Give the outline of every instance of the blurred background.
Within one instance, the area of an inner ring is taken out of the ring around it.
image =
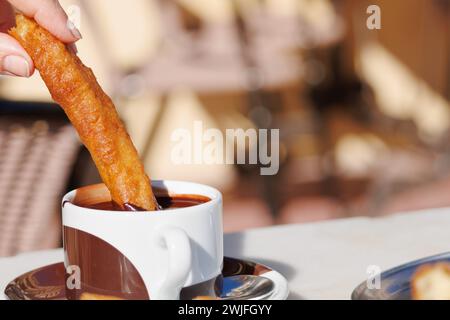
[[[152,179],[171,179],[195,181],[218,187],[224,193],[224,223],[225,233],[278,224],[302,223],[359,216],[380,216],[402,212],[450,205],[450,0],[132,0],[62,0],[62,4],[71,15],[79,14],[82,39],[78,44],[79,55],[86,65],[92,67],[104,89],[113,98]],[[0,256],[60,246],[60,198],[67,190],[100,181],[96,170],[62,111],[54,105],[40,77],[37,73],[30,80],[0,76]],[[280,171],[274,176],[261,176],[258,165],[175,165],[171,160],[171,133],[178,128],[192,129],[196,119],[213,128],[280,128]],[[378,5],[381,10],[381,30],[367,28],[369,5]]]

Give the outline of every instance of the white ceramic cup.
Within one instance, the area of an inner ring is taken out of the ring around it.
[[[103,184],[77,189],[63,197],[63,226],[66,234],[70,230],[76,230],[97,238],[111,246],[126,257],[141,277],[150,299],[179,299],[181,289],[210,281],[221,274],[223,262],[222,194],[212,187],[194,183],[174,181],[152,181],[156,196],[162,192],[171,195],[198,195],[208,197],[210,201],[190,207],[169,209],[155,212],[125,212],[90,209],[75,203],[96,203],[110,200],[109,192]],[[109,267],[114,267],[114,261],[101,260],[102,251],[98,253],[98,260],[91,245],[81,241],[79,235],[73,236],[65,234],[64,239],[66,271],[74,269],[69,257],[80,257],[86,254],[95,261],[95,265],[89,265],[89,261],[83,261],[83,268],[79,267],[81,282],[91,281],[95,274],[86,274],[97,268],[97,275],[104,275]],[[99,263],[110,264],[103,266],[98,266]]]

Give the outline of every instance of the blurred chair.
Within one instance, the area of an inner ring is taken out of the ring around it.
[[[80,146],[75,131],[61,115],[56,115],[47,108],[29,104],[29,108],[25,108],[19,103],[7,107],[8,103],[0,101],[0,256],[8,256],[27,251],[57,247],[60,246],[60,203],[62,195],[66,190],[69,178]],[[54,105],[51,109],[58,110]]]

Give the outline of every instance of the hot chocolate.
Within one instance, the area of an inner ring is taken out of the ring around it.
[[[157,201],[162,210],[168,209],[181,208],[189,207],[197,205],[210,201],[211,199],[207,197],[198,195],[176,195],[172,196],[157,196]],[[92,209],[114,211],[123,211],[120,206],[112,201],[105,201],[97,203],[85,205],[81,204],[81,206]],[[128,211],[144,211],[134,206],[126,204]]]

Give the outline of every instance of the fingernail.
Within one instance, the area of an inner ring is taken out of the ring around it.
[[[67,26],[72,35],[77,39],[82,39],[82,36],[80,32],[76,27],[74,23],[70,20],[67,21]]]
[[[27,61],[23,57],[10,55],[12,56],[6,56],[2,61],[2,70],[6,72],[8,72],[14,75],[22,77],[29,77],[30,75],[30,67]]]

